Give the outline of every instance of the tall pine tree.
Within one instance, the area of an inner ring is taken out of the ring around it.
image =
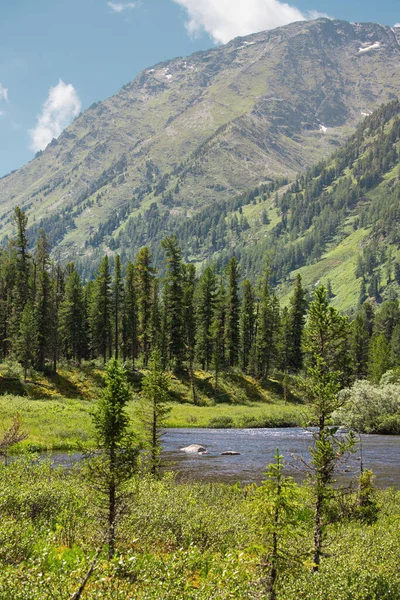
[[[296,373],[300,371],[303,365],[302,339],[305,321],[306,307],[305,292],[302,286],[302,280],[300,275],[298,274],[296,278],[296,282],[292,298],[290,300],[290,304],[288,316],[288,368]]]
[[[226,272],[227,276],[227,299],[226,328],[225,332],[227,359],[230,367],[235,367],[238,363],[239,355],[240,339],[239,318],[240,312],[239,291],[239,266],[235,257],[232,257],[227,266]]]
[[[243,283],[243,297],[240,316],[241,352],[241,367],[244,372],[247,372],[250,361],[253,343],[254,341],[255,319],[255,296],[253,287],[250,281],[247,278]]]
[[[215,393],[218,393],[218,388],[219,376],[222,370],[226,367],[227,361],[227,351],[224,334],[226,333],[227,309],[226,292],[223,279],[221,278],[215,298],[213,320],[211,328],[212,333],[213,363],[215,374]]]
[[[154,270],[151,265],[152,259],[151,255],[147,247],[142,247],[137,255],[135,266],[136,271],[137,293],[138,329],[138,344],[144,358],[144,364],[147,365],[150,354],[151,340],[151,315],[152,315]]]
[[[113,305],[113,314],[114,336],[114,355],[117,360],[119,357],[121,338],[120,332],[122,323],[123,295],[124,291],[122,278],[120,256],[117,254],[114,261],[114,275],[112,287]]]
[[[172,237],[166,237],[161,244],[164,250],[166,259],[166,274],[164,282],[163,295],[163,306],[165,313],[165,323],[166,329],[165,334],[167,339],[168,351],[168,360],[177,370],[181,367],[184,354],[183,300],[183,270],[181,249],[176,236]]]
[[[79,363],[88,356],[88,346],[89,342],[87,317],[86,310],[83,286],[81,280],[77,272],[74,267],[67,278],[65,288],[65,294],[60,306],[59,327],[61,348],[64,356],[67,360],[75,360]]]
[[[207,267],[200,278],[196,292],[196,309],[197,329],[196,352],[196,356],[203,369],[208,370],[212,361],[213,351],[213,337],[212,326],[213,322],[216,288],[216,283],[215,272],[211,267]]]
[[[133,263],[129,263],[127,267],[125,278],[124,295],[123,320],[122,336],[123,352],[123,356],[124,360],[130,359],[132,362],[132,367],[134,367],[134,363],[137,356],[138,332],[138,319],[137,298],[135,272],[135,268]]]
[[[39,369],[44,369],[46,359],[50,354],[50,349],[51,335],[55,334],[53,327],[55,314],[52,314],[52,283],[50,275],[50,265],[49,246],[47,238],[43,230],[41,230],[37,243],[35,257],[35,283],[34,306],[37,334],[37,353],[36,364]]]
[[[184,331],[185,357],[187,361],[190,380],[191,384],[192,398],[194,404],[197,404],[197,400],[194,376],[194,369],[193,365],[195,356],[196,334],[195,301],[196,273],[194,264],[184,265],[183,299],[183,325]]]
[[[100,264],[98,273],[96,277],[90,309],[90,323],[95,353],[96,352],[102,357],[105,363],[107,360],[107,356],[111,356],[112,326],[111,318],[112,316],[112,304],[111,279],[108,256],[104,256]]]

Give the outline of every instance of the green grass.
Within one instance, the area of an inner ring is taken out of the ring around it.
[[[333,242],[331,248],[323,255],[319,261],[313,264],[305,266],[291,273],[291,277],[295,277],[297,273],[301,274],[305,287],[311,290],[319,283],[326,285],[329,279],[331,280],[334,294],[331,304],[343,312],[347,312],[356,307],[358,303],[360,284],[355,275],[358,256],[362,249],[362,244],[368,235],[368,230],[364,229],[349,232],[341,242]],[[282,297],[283,305],[287,304],[292,291],[292,285],[282,287]]]
[[[278,404],[266,405],[263,403],[254,403],[244,406],[217,405],[206,407],[187,407],[174,403],[168,421],[168,427],[211,427],[220,428],[243,427],[280,427],[295,426],[300,424],[302,419],[302,410],[298,407],[291,405]]]
[[[12,415],[17,412],[21,415],[24,430],[27,434],[27,439],[19,445],[18,450],[26,449],[35,451],[56,450],[72,450],[77,448],[79,444],[90,444],[93,440],[94,431],[91,421],[90,411],[93,407],[93,403],[85,402],[81,400],[60,398],[55,400],[43,399],[34,399],[17,396],[6,395],[0,397],[0,421],[4,430],[11,423]]]
[[[25,383],[22,379],[19,364],[0,364],[0,433],[10,426],[15,412],[20,414],[27,437],[16,449],[17,453],[25,449],[38,451],[55,450],[67,451],[77,449],[80,445],[93,446],[95,442],[91,415],[103,385],[103,372],[98,366],[88,364],[79,369],[62,367],[56,375],[45,376],[35,373]],[[300,425],[303,421],[305,408],[292,397],[286,405],[282,400],[280,383],[275,380],[269,380],[261,384],[252,378],[233,371],[221,375],[216,393],[212,373],[198,370],[195,374],[197,398],[197,405],[193,404],[188,376],[184,374],[178,377],[171,374],[171,410],[166,423],[167,427],[271,427]],[[130,375],[134,395],[127,408],[135,431],[138,427],[137,409],[139,398],[142,373],[136,372]]]

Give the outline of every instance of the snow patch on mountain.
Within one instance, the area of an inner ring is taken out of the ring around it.
[[[372,50],[377,49],[381,47],[381,42],[378,41],[364,48],[360,47],[358,52],[360,53],[364,53]]]

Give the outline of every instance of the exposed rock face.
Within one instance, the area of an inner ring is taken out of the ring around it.
[[[11,212],[18,205],[27,210],[33,238],[42,226],[50,235],[51,244],[59,246],[56,256],[69,261],[72,254],[85,257],[96,247],[118,249],[117,228],[131,216],[137,216],[143,203],[150,200],[160,204],[164,201],[172,212],[188,216],[206,205],[224,200],[269,178],[295,175],[328,154],[348,136],[360,120],[379,105],[400,95],[400,31],[376,24],[353,24],[337,20],[319,19],[291,24],[274,30],[235,39],[226,45],[193,55],[164,62],[144,71],[115,95],[92,106],[30,163],[0,181],[0,236],[11,233]],[[133,254],[137,249],[134,231],[128,228]]]
[[[188,453],[195,453],[202,454],[207,453],[207,449],[203,446],[198,444],[192,444],[186,447],[182,448],[181,447],[181,451]]]

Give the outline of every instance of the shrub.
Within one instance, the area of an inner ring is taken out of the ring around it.
[[[340,392],[340,396],[344,403],[341,409],[336,412],[334,416],[336,423],[349,427],[361,432],[370,433],[399,433],[400,413],[400,385],[391,383],[375,385],[367,381],[357,381],[353,386]]]
[[[211,428],[231,428],[234,426],[234,422],[232,418],[226,415],[221,415],[213,418],[209,421],[208,427]]]

